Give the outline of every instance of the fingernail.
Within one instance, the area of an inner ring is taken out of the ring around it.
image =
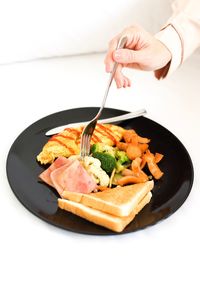
[[[107,64],[106,67],[106,72],[110,73],[112,69],[110,64]]]
[[[116,85],[118,89],[121,88],[119,81],[116,81]]]
[[[122,88],[123,85],[121,81],[119,80],[117,80],[116,84],[117,82],[117,88]]]

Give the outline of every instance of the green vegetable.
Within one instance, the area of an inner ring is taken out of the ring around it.
[[[122,172],[122,171],[130,166],[130,162],[129,164],[128,162],[123,164],[119,161],[117,161],[116,164],[116,173],[118,173]]]
[[[104,144],[98,143],[94,144],[91,146],[91,153],[99,152],[103,152],[103,146],[102,145]]]
[[[115,153],[116,151],[114,147],[101,143],[96,143],[92,145],[91,148],[91,152],[92,154],[97,152],[106,153],[107,153],[115,157]]]
[[[117,158],[116,167],[116,173],[118,173],[122,172],[125,168],[129,167],[131,163],[131,161],[128,157],[125,151],[117,150],[116,153],[116,160]]]
[[[118,173],[122,172],[125,168],[125,166],[124,165],[119,162],[121,161],[117,161],[116,164],[116,173]]]
[[[122,175],[118,173],[117,175],[116,172],[113,178],[112,183],[114,185],[118,185],[118,180],[122,178],[123,176]]]
[[[130,163],[131,162],[128,157],[125,151],[118,150],[116,151],[116,155],[115,155],[117,160],[122,164],[126,163]]]
[[[116,160],[114,156],[110,154],[105,152],[106,153],[100,152],[94,152],[93,155],[93,157],[99,159],[101,163],[101,167],[106,173],[110,174],[112,172],[116,165]]]

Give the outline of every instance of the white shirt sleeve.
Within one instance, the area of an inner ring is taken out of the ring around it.
[[[170,63],[158,72],[155,72],[155,74],[158,79],[166,77],[172,73],[200,46],[200,0],[177,0],[172,2],[172,7],[173,13],[171,17],[167,22],[165,26],[154,36],[158,39],[169,49],[172,55],[172,59]]]

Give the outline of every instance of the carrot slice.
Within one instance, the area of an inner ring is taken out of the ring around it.
[[[142,161],[143,160],[139,157],[135,158],[133,161],[132,159],[131,168],[134,173],[139,173],[141,170],[140,166]]]
[[[162,159],[164,155],[159,153],[155,153],[155,163],[159,163]]]
[[[134,172],[130,169],[126,168],[121,172],[122,176],[133,176],[134,174]]]
[[[145,166],[146,164],[146,162],[145,155],[142,155],[142,161],[140,166],[142,170]]]
[[[119,150],[126,151],[128,146],[128,144],[123,142],[117,142],[117,144],[116,145]]]
[[[160,169],[157,164],[152,162],[148,162],[147,165],[148,163],[148,167],[151,173],[154,177],[156,179],[160,179],[163,175],[164,174]]]
[[[132,143],[137,144],[138,142],[138,136],[136,132],[132,129],[128,130],[124,130],[126,131],[123,133],[123,139],[124,139],[126,143]]]
[[[102,191],[110,189],[110,187],[97,185],[97,187],[96,187],[98,191]]]
[[[154,155],[148,150],[147,150],[144,156],[145,156],[145,159],[147,163],[150,173],[152,174],[155,179],[160,179],[163,175],[164,174],[160,169],[157,164],[156,164]]]
[[[149,145],[146,143],[142,143],[144,144],[140,143],[139,142],[138,147],[141,149],[142,153],[146,151],[148,149]]]
[[[126,143],[132,143],[134,144],[143,143],[141,144],[145,143],[145,144],[150,142],[150,139],[143,137],[139,136],[135,131],[136,130],[131,129],[129,130],[125,130],[125,132],[123,134],[123,139],[124,139]]]
[[[123,185],[138,183],[143,183],[147,181],[148,181],[148,176],[146,179],[146,176],[135,176],[131,175],[133,176],[125,176],[121,178],[117,181],[118,185],[125,186]]]
[[[122,175],[126,175],[120,179],[119,178],[118,184],[123,185],[129,184],[131,183],[135,183],[144,182],[148,181],[148,176],[141,170],[140,166],[142,159],[138,157],[136,159],[132,161],[131,167],[131,171],[130,169],[127,169],[123,170]]]
[[[150,139],[139,136],[138,137],[138,142],[142,144],[145,144],[150,142]]]
[[[132,144],[128,144],[127,150],[126,151],[127,155],[130,160],[133,160],[137,157],[141,157],[142,153],[141,149],[137,146]]]

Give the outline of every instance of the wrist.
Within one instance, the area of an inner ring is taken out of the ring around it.
[[[160,74],[160,78],[164,78],[168,75],[169,75],[179,67],[182,61],[182,45],[181,40],[178,34],[174,28],[170,25],[169,25],[155,35],[156,38],[167,48],[171,55],[171,59],[159,72],[155,72]],[[162,71],[164,72],[162,74],[161,70]]]

